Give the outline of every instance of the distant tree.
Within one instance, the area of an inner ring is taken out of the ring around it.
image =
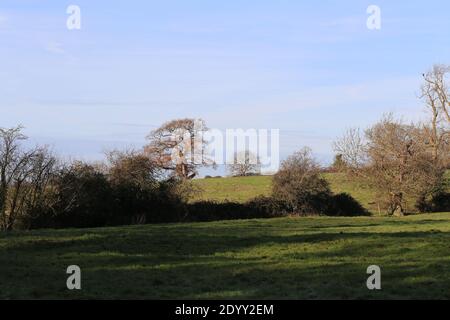
[[[333,162],[330,168],[330,170],[334,171],[335,172],[341,172],[346,170],[346,164],[344,160],[343,159],[343,155],[341,154],[336,154],[334,158]]]
[[[356,173],[361,175],[362,171],[361,169],[366,166],[367,160],[366,143],[365,138],[363,134],[359,128],[351,128],[346,131],[344,135],[333,143],[334,149],[339,155],[339,164],[343,170],[344,170],[348,173]]]
[[[232,176],[245,176],[259,174],[261,173],[261,165],[259,160],[257,156],[250,152],[251,151],[245,150],[247,151],[236,152],[233,159],[233,163],[228,165],[228,170]]]
[[[145,148],[145,153],[159,168],[169,171],[173,176],[184,179],[193,179],[198,173],[198,168],[202,166],[207,166],[214,165],[213,161],[206,156],[207,142],[202,138],[208,129],[202,119],[180,119],[168,122],[150,133],[147,138],[150,142]]]

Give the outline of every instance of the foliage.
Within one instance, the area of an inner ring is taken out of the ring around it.
[[[283,201],[288,209],[293,213],[301,215],[308,214],[323,214],[327,212],[327,207],[331,194],[328,182],[320,176],[320,167],[317,162],[313,159],[310,149],[305,148],[289,157],[283,162],[279,171],[273,178],[273,196],[277,199]]]
[[[441,188],[444,181],[444,169],[440,161],[435,160],[423,135],[423,131],[420,127],[413,124],[406,125],[401,120],[396,120],[389,114],[376,124],[365,131],[365,136],[361,137],[359,131],[355,130],[350,131],[342,138],[335,143],[335,150],[342,154],[348,169],[352,176],[362,178],[375,189],[379,204],[388,210],[389,214],[403,215],[407,198],[417,199],[431,195]]]
[[[198,173],[198,167],[213,165],[213,161],[206,156],[207,143],[203,137],[208,129],[204,121],[200,119],[178,119],[167,122],[157,129],[152,131],[147,137],[149,142],[145,149],[146,154],[159,169],[167,171],[174,177],[185,179],[193,179]]]
[[[332,216],[367,216],[371,214],[357,201],[350,195],[346,193],[341,193],[333,196],[330,203],[330,206],[327,212],[327,215]]]

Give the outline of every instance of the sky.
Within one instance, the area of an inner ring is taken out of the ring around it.
[[[85,159],[100,159],[105,150],[116,147],[141,147],[147,134],[165,121],[177,118],[194,117],[204,119],[210,128],[280,129],[281,158],[304,146],[310,146],[322,162],[332,159],[332,141],[350,127],[366,127],[379,119],[383,113],[393,112],[407,120],[418,120],[426,117],[423,104],[418,97],[422,74],[436,63],[450,63],[450,2],[433,0],[421,1],[367,1],[231,0],[224,1],[202,0],[57,1],[43,0],[0,0],[0,128],[23,124],[31,143],[47,144],[64,156]],[[68,5],[78,5],[81,11],[81,30],[69,30],[66,26]],[[367,29],[367,7],[377,5],[381,11],[381,30]]]

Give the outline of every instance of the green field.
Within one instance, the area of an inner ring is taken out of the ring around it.
[[[450,212],[397,218],[375,217],[353,218],[309,217],[182,224],[135,226],[79,230],[49,230],[4,234],[0,235],[0,299],[27,298],[176,298],[234,298],[344,299],[357,298],[450,298]],[[366,268],[371,264],[380,265],[382,272],[382,291],[369,291],[366,287]],[[70,291],[66,289],[66,267],[74,264],[80,266],[82,271],[82,291]]]
[[[195,184],[200,188],[200,191],[192,201],[199,200],[232,201],[243,202],[260,195],[270,195],[272,186],[272,176],[252,176],[250,177],[237,177],[219,178],[201,179],[195,180]],[[336,173],[326,173],[324,176],[330,184],[331,189],[335,193],[345,192],[350,194],[367,209],[375,215],[380,215],[373,194],[374,192],[366,185],[359,182],[353,181],[344,174]]]
[[[450,212],[410,216],[401,218],[383,217],[336,218],[326,217],[283,218],[262,220],[248,220],[201,223],[132,226],[92,229],[46,230],[0,234],[0,299],[32,298],[102,298],[182,299],[241,298],[336,299],[371,298],[450,298]],[[269,195],[271,188],[271,177],[258,177],[202,179],[194,182],[204,190],[197,199],[245,201],[258,195]],[[372,190],[339,174],[325,174],[333,192],[349,192],[363,205],[375,212]],[[382,268],[382,290],[373,292],[366,288],[366,268],[374,263]],[[66,268],[70,265],[80,265],[82,272],[82,291],[69,291],[66,287]]]
[[[253,176],[249,177],[235,177],[221,178],[199,179],[193,181],[200,189],[200,191],[192,201],[198,200],[231,201],[244,202],[260,195],[270,195],[272,186],[272,176]],[[378,209],[374,190],[367,185],[358,181],[353,180],[342,173],[326,173],[322,175],[330,184],[331,190],[335,193],[347,193],[351,195],[362,205],[374,215],[384,215],[383,211]],[[414,201],[408,201],[406,208],[407,211],[414,211]],[[450,171],[447,172],[448,189],[450,192]]]
[[[253,176],[249,177],[235,177],[221,178],[199,179],[193,181],[200,188],[201,192],[192,200],[199,200],[232,201],[243,202],[260,195],[270,195],[272,186],[272,176]],[[344,174],[336,173],[325,173],[324,176],[329,183],[331,188],[334,193],[339,193],[344,192],[349,193],[363,205],[368,208],[375,209],[374,205],[372,204],[374,200],[372,196],[373,192],[368,186],[358,182],[353,181]]]
[[[205,200],[224,201],[226,200],[231,201],[244,202],[259,195],[269,195],[271,191],[272,181],[272,176],[252,176],[248,177],[235,177],[200,179],[193,180],[194,182],[200,189],[201,192],[192,200]]]

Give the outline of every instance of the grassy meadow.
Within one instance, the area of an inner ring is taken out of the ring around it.
[[[200,191],[193,201],[200,200],[229,201],[244,202],[260,195],[270,195],[272,187],[272,176],[251,176],[247,177],[236,177],[218,178],[200,179],[194,180],[195,184],[199,187]],[[331,190],[335,193],[347,193],[351,195],[364,207],[374,215],[384,215],[383,211],[379,209],[376,202],[375,191],[368,185],[358,181],[354,181],[343,173],[324,173],[323,176],[329,182]],[[407,211],[414,211],[414,201],[407,201],[406,206]],[[450,192],[450,170],[446,173],[448,189]]]
[[[187,299],[210,299],[214,298],[237,299],[245,298],[308,299],[381,299],[450,298],[450,212],[397,218],[377,217],[343,218],[315,217],[160,225],[130,226],[97,229],[47,230],[13,233],[0,235],[0,299],[28,298],[35,299],[49,298],[82,299],[88,298]],[[382,272],[382,291],[369,291],[366,287],[366,268],[373,264],[380,265]],[[82,290],[70,291],[66,289],[66,267],[73,264],[80,265],[82,272]]]
[[[266,298],[285,299],[424,299],[450,298],[450,212],[409,216],[400,218],[374,216],[353,218],[317,217],[264,219],[197,223],[130,226],[90,229],[40,230],[0,234],[0,299],[87,299],[133,298],[142,299],[262,299]],[[271,187],[271,177],[260,177],[203,179],[194,181],[205,191],[197,199],[204,199],[244,201],[261,194],[269,194]],[[374,211],[371,189],[351,181],[339,174],[325,174],[334,192],[348,192],[365,206]],[[382,272],[382,291],[370,291],[366,288],[367,268],[371,264],[380,265]],[[66,268],[70,265],[79,265],[82,271],[82,290],[69,291],[66,287]]]
[[[272,187],[272,176],[251,176],[249,177],[239,177],[217,178],[201,179],[195,180],[195,184],[199,187],[201,191],[193,200],[231,201],[243,202],[260,195],[270,195]],[[350,194],[367,209],[375,215],[379,214],[377,205],[374,200],[373,192],[370,187],[359,182],[353,181],[344,174],[338,173],[325,173],[324,176],[329,183],[331,188],[334,193],[339,193],[344,192]]]

